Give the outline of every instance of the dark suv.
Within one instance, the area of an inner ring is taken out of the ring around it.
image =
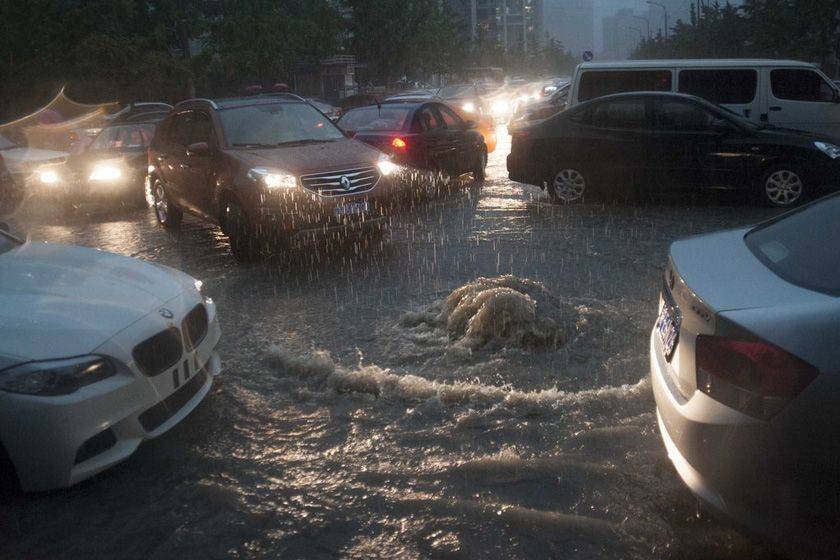
[[[283,243],[306,231],[322,233],[380,227],[400,189],[398,185],[401,169],[383,153],[359,141],[349,138],[319,111],[297,96],[285,94],[220,100],[194,99],[179,103],[168,117],[161,122],[149,150],[149,181],[156,214],[160,223],[169,228],[177,228],[185,211],[220,225],[230,239],[232,252],[240,261],[256,258],[267,240]]]

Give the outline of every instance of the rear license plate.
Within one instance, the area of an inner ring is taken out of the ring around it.
[[[358,215],[366,213],[370,211],[370,206],[369,202],[366,201],[362,202],[356,202],[338,206],[334,210],[334,216],[339,217],[353,215]]]
[[[663,352],[667,361],[671,360],[677,345],[680,327],[680,315],[678,310],[666,302],[663,306],[656,324],[656,329],[663,347]]]

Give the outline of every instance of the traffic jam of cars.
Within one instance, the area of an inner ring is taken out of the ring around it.
[[[466,82],[393,94],[361,96],[342,106],[286,93],[128,105],[95,127],[75,129],[63,149],[36,148],[0,130],[0,216],[34,201],[72,213],[91,203],[149,210],[161,227],[173,233],[186,217],[222,231],[237,262],[261,262],[315,237],[380,234],[400,212],[431,201],[437,183],[481,185],[488,177],[488,159],[510,137],[505,163],[509,180],[544,191],[550,203],[567,206],[570,214],[592,202],[608,205],[664,194],[681,198],[696,193],[740,192],[753,204],[782,210],[760,224],[674,241],[663,269],[649,342],[649,376],[661,442],[680,479],[708,508],[765,539],[789,550],[792,534],[801,537],[796,549],[831,541],[839,521],[837,464],[840,459],[840,352],[840,89],[813,64],[780,60],[669,60],[580,64],[571,77],[491,85]],[[4,478],[26,492],[68,488],[129,458],[144,441],[158,437],[183,420],[200,404],[223,369],[217,304],[203,292],[202,281],[166,266],[94,249],[28,241],[0,222],[0,462],[12,475]]]

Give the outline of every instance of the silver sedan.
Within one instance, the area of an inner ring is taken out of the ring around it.
[[[717,233],[679,241],[672,245],[660,301],[660,313],[650,339],[651,374],[661,436],[677,472],[693,493],[716,510],[794,556],[836,557],[840,536],[840,348],[840,195],[833,195],[753,228]]]

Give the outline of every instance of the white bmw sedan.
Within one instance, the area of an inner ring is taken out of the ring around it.
[[[213,379],[222,368],[215,349],[221,336],[214,303],[201,295],[200,283],[180,271],[88,248],[23,242],[0,230],[0,445],[0,458],[12,466],[23,491],[39,491],[71,486],[129,457],[144,440],[161,435],[186,417],[208,393]]]
[[[712,507],[774,543],[788,554],[835,558],[840,542],[840,193],[750,229],[722,232],[673,243],[663,285],[659,317],[650,340],[651,373],[661,436],[677,472],[692,491]]]

